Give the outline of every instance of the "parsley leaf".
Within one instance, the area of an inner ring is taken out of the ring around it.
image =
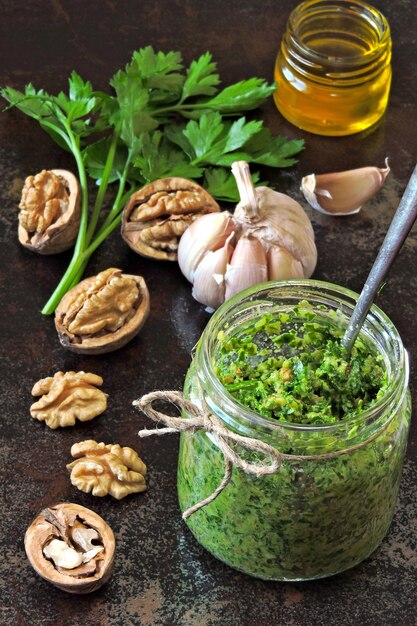
[[[182,102],[192,96],[198,96],[205,95],[210,96],[215,94],[217,90],[216,87],[220,81],[219,76],[216,72],[217,64],[212,61],[212,56],[208,51],[195,61],[192,62],[187,70],[187,76],[184,83],[181,100]]]
[[[146,182],[151,182],[160,178],[176,176],[187,178],[198,178],[202,176],[203,170],[195,165],[191,164],[184,153],[176,148],[165,139],[159,130],[151,134],[143,134],[140,139],[138,145],[138,149],[133,161],[134,166],[139,169],[140,175],[144,178]]]
[[[194,164],[205,164],[216,165],[223,164],[224,156],[229,153],[232,161],[236,160],[233,152],[247,143],[250,138],[262,129],[262,121],[254,121],[246,122],[244,116],[233,122],[223,122],[222,117],[218,112],[212,112],[207,114],[203,114],[198,121],[190,121],[181,129],[176,126],[169,126],[164,129],[168,138],[182,148]]]
[[[51,108],[49,102],[52,98],[43,90],[37,91],[30,82],[25,88],[25,92],[21,92],[10,87],[2,88],[0,91],[1,96],[7,100],[10,104],[8,108],[15,107],[17,108],[27,115],[38,120],[43,117],[51,116]]]
[[[216,112],[208,115],[204,114],[199,121],[190,121],[183,130],[183,134],[189,142],[196,160],[204,160],[204,157],[211,152],[217,152],[215,148],[216,142],[223,133],[224,126],[221,115]],[[217,146],[222,142],[217,141]]]
[[[93,95],[91,83],[85,81],[73,71],[69,79],[69,96],[61,92],[56,96],[51,95],[41,89],[37,91],[32,84],[28,84],[23,93],[9,87],[0,90],[0,94],[9,101],[10,106],[14,106],[29,116],[38,120],[41,125],[54,139],[62,147],[68,148],[68,142],[62,138],[70,132],[80,139],[86,137],[96,131],[96,127],[92,122],[92,117],[88,114],[94,114],[101,101]]]
[[[297,162],[292,157],[304,148],[304,140],[289,140],[281,136],[273,137],[268,129],[264,128],[256,135],[254,135],[246,145],[245,148],[252,156],[251,161],[255,163],[272,167],[287,167],[292,165]]]
[[[240,199],[238,190],[235,179],[231,172],[227,172],[224,168],[207,168],[205,171],[205,175],[203,185],[206,190],[213,196],[222,201],[237,203]],[[260,177],[258,172],[251,173],[254,184],[258,183]]]
[[[120,136],[127,146],[131,146],[135,140],[136,136],[143,132],[147,132],[155,129],[159,124],[148,111],[149,95],[147,90],[138,86],[137,80],[135,76],[120,70],[113,77],[110,82],[116,93],[116,97],[118,108],[110,117],[110,122],[115,126],[120,126]]]
[[[141,86],[149,90],[155,89],[180,94],[184,80],[184,76],[177,72],[183,69],[181,53],[172,51],[166,54],[160,51],[156,53],[150,45],[133,53],[132,62],[127,68],[127,73],[135,76],[141,80]],[[155,96],[155,94],[151,94],[151,101]]]
[[[269,85],[264,80],[257,78],[252,78],[247,80],[241,81],[224,89],[211,99],[204,102],[204,106],[208,108],[217,110],[223,113],[235,113],[256,108],[270,95],[275,91],[275,84]]]
[[[239,160],[275,167],[285,167],[293,164],[296,160],[289,158],[300,151],[303,147],[303,141],[294,140],[290,141],[282,137],[273,138],[268,130],[263,127],[262,121],[246,121],[245,117],[241,117],[233,122],[225,121],[218,112],[203,113],[199,120],[189,121],[183,128],[177,125],[166,126],[164,131],[167,138],[181,148],[194,164],[220,166],[229,167],[234,161]]]
[[[257,134],[261,129],[263,125],[262,121],[254,121],[246,122],[245,117],[241,117],[229,126],[224,150],[226,152],[231,152],[245,145],[249,139]]]

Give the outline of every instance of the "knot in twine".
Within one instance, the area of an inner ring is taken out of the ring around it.
[[[153,435],[163,435],[168,433],[204,431],[213,435],[224,457],[225,465],[225,472],[221,483],[211,495],[186,510],[182,516],[184,520],[214,500],[231,481],[233,464],[247,473],[259,476],[275,473],[279,468],[284,457],[288,456],[281,453],[272,446],[257,439],[238,435],[224,426],[220,419],[211,413],[205,401],[201,398],[202,408],[200,409],[193,403],[185,399],[182,393],[177,391],[154,391],[133,402],[134,406],[138,407],[150,418],[155,422],[167,424],[165,428],[147,429],[140,430],[138,434],[141,438]],[[152,403],[157,400],[163,400],[169,402],[187,413],[191,417],[173,417],[160,412],[153,408]],[[242,449],[263,454],[267,460],[256,463],[249,463],[233,450],[231,443],[238,444]]]
[[[212,502],[227,486],[231,480],[233,464],[245,472],[259,477],[278,472],[283,460],[298,461],[302,462],[312,460],[316,461],[332,459],[347,454],[364,447],[377,439],[389,427],[391,420],[387,421],[384,426],[367,439],[355,444],[348,448],[315,455],[299,455],[282,453],[272,446],[258,439],[239,435],[225,427],[222,421],[210,412],[201,392],[200,394],[201,408],[184,398],[183,393],[176,391],[156,391],[145,395],[133,402],[134,406],[138,407],[150,418],[155,422],[167,424],[165,428],[145,429],[139,431],[138,435],[142,438],[154,435],[163,435],[168,433],[204,431],[213,435],[223,455],[225,464],[225,471],[224,476],[220,484],[211,495],[184,511],[182,518],[186,519],[198,510]],[[155,410],[151,404],[156,400],[164,400],[185,411],[190,417],[173,417]],[[244,450],[262,453],[265,457],[265,461],[250,463],[243,458],[231,447],[232,442]]]

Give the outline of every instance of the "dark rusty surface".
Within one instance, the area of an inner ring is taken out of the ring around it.
[[[371,626],[416,625],[415,594],[417,579],[417,429],[412,425],[399,502],[392,527],[381,547],[365,563],[335,578],[304,584],[265,583],[245,576],[224,566],[200,548],[181,521],[176,496],[177,436],[139,440],[137,430],[149,423],[130,406],[133,399],[153,389],[180,389],[190,360],[190,352],[209,316],[191,297],[191,289],[175,264],[151,262],[135,255],[116,234],[97,251],[88,268],[89,275],[111,265],[145,276],[152,298],[152,313],[139,337],[121,350],[108,356],[84,357],[65,352],[58,342],[52,319],[41,316],[40,309],[65,268],[69,254],[45,259],[32,254],[18,245],[16,210],[24,177],[43,168],[72,167],[71,160],[32,121],[16,111],[0,114],[1,230],[1,311],[1,494],[0,623],[6,625],[163,626],[260,625]],[[132,50],[148,44],[164,50],[179,49],[188,61],[208,49],[216,56],[225,83],[254,75],[271,78],[274,58],[292,2],[234,0],[137,2],[33,0],[23,3],[2,0],[0,28],[0,83],[22,88],[29,80],[54,92],[66,87],[66,78],[73,68],[99,88],[105,88],[109,77],[129,59]],[[341,219],[312,214],[320,259],[314,276],[360,290],[416,160],[416,133],[414,4],[409,0],[374,2],[390,20],[394,42],[394,80],[388,112],[376,129],[346,139],[319,138],[290,127],[275,110],[272,100],[264,107],[264,116],[272,131],[306,139],[306,147],[296,168],[267,174],[279,188],[297,197],[301,175],[373,164],[382,166],[387,155],[393,170],[383,190],[358,215]],[[94,509],[106,519],[117,535],[117,555],[112,579],[95,594],[76,598],[55,589],[37,577],[24,556],[23,532],[41,507],[60,500],[73,501]],[[84,495],[71,486],[65,468],[72,442],[89,438],[133,446],[149,465],[149,492],[117,501]],[[29,418],[30,390],[35,380],[68,369],[94,371],[104,377],[104,389],[110,395],[108,410],[93,422],[54,432]],[[393,268],[378,301],[397,326],[412,357],[411,390],[416,398],[417,315],[417,233],[414,227]]]

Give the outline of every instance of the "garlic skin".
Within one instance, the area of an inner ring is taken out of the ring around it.
[[[293,278],[309,278],[313,272],[317,261],[317,252],[314,240],[314,231],[307,215],[299,204],[291,198],[267,187],[253,187],[248,164],[242,161],[233,163],[232,171],[236,179],[241,199],[233,215],[227,212],[213,213],[202,216],[193,222],[181,237],[178,250],[178,262],[183,273],[193,285],[193,298],[212,309],[217,308],[225,300],[246,288],[270,280],[283,280]]]
[[[385,168],[365,167],[336,173],[317,175],[312,174],[302,178],[301,189],[306,199],[312,207],[322,213],[339,216],[344,215],[350,215],[359,212],[363,204],[381,189],[390,170],[387,158]]]

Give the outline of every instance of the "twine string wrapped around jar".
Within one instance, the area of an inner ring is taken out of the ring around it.
[[[232,476],[233,464],[245,472],[259,477],[277,472],[285,460],[302,462],[312,460],[317,461],[330,459],[350,453],[367,445],[381,436],[387,429],[390,424],[389,419],[384,426],[367,439],[343,450],[314,455],[297,455],[284,453],[257,438],[242,436],[225,427],[221,420],[212,413],[204,399],[202,391],[200,386],[200,397],[201,409],[185,398],[182,392],[176,391],[157,391],[146,394],[132,403],[157,424],[161,422],[166,424],[166,428],[142,429],[137,434],[142,438],[154,435],[161,435],[178,432],[192,432],[203,431],[213,435],[223,455],[225,464],[225,471],[222,481],[212,494],[185,510],[182,516],[184,520],[200,509],[212,502],[228,485]],[[177,417],[168,415],[157,410],[151,405],[157,400],[169,402],[192,417]],[[233,443],[245,450],[262,454],[266,459],[257,463],[249,463],[232,448]]]

